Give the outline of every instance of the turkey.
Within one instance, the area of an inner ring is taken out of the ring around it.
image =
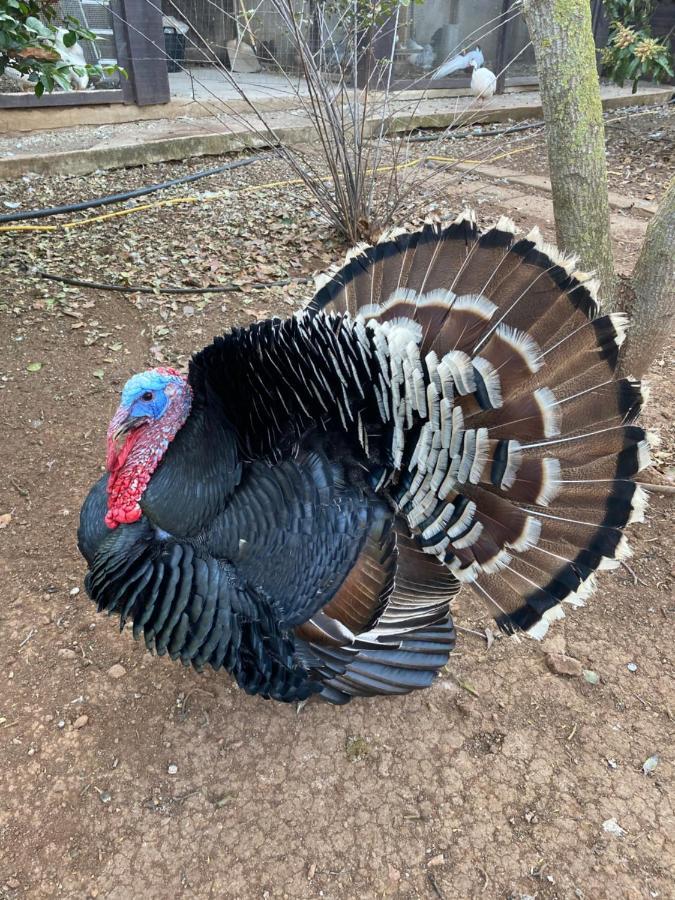
[[[85,587],[98,608],[129,622],[150,650],[198,668],[227,669],[244,691],[287,702],[314,696],[339,705],[356,696],[397,695],[431,685],[456,643],[449,603],[462,584],[477,594],[505,632],[526,631],[539,639],[566,608],[580,606],[593,590],[595,570],[616,567],[629,551],[621,529],[644,515],[645,493],[630,478],[649,461],[648,437],[634,422],[643,401],[639,382],[613,376],[627,321],[621,314],[599,315],[595,283],[544,242],[537,230],[517,240],[513,224],[504,218],[482,234],[468,212],[449,224],[427,223],[418,232],[390,231],[374,246],[360,245],[319,281],[314,298],[299,315],[236,328],[193,356],[186,376],[171,368],[156,368],[130,377],[108,430],[107,472],[90,491],[81,511],[78,545],[89,566]]]

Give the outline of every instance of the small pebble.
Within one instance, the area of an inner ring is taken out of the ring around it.
[[[174,764],[170,764],[167,770],[169,775],[176,775],[178,771],[178,767]]]
[[[611,818],[602,822],[602,827],[604,832],[611,834],[617,837],[625,836],[626,832],[619,824],[615,818]]]
[[[117,680],[123,677],[126,673],[125,668],[120,664],[115,664],[110,667],[107,673],[113,679]]]
[[[73,723],[73,728],[78,730],[86,726],[89,720],[88,716],[83,714],[78,717]]]
[[[445,861],[443,853],[441,853],[429,859],[427,863],[428,866],[431,867],[443,865]]]
[[[111,793],[104,791],[99,793],[99,798],[102,803],[106,804],[111,802],[112,798]]]
[[[645,775],[651,774],[656,768],[659,762],[659,755],[652,755],[644,762],[642,766],[642,770]]]
[[[69,594],[71,596],[76,596],[78,595],[80,591],[80,587],[74,587],[70,589]]]

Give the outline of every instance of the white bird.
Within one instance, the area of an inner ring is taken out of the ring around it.
[[[54,42],[54,48],[59,54],[62,60],[75,68],[84,69],[87,64],[82,46],[77,42],[70,47],[66,47],[63,40],[67,30],[61,27],[57,29]],[[73,90],[85,90],[89,84],[89,77],[85,71],[81,73],[71,70],[68,74],[68,78],[71,84]]]
[[[494,94],[496,89],[497,79],[496,75],[490,70],[483,66],[478,66],[474,60],[470,64],[473,69],[471,81],[471,92],[475,95],[482,101],[489,100]]]
[[[66,74],[72,90],[85,90],[89,84],[89,77],[86,71],[76,72],[75,68],[84,70],[87,64],[82,46],[77,42],[69,48],[65,46],[63,39],[67,32],[65,28],[59,26],[54,35],[53,49],[58,53],[61,60],[73,68]],[[13,67],[5,66],[4,74],[19,82],[24,90],[30,90],[34,89],[34,83],[27,74],[23,74]]]
[[[407,44],[407,49],[412,51],[408,57],[410,64],[426,71],[430,70],[433,66],[434,58],[434,51],[430,43],[421,46],[416,42],[412,41]]]
[[[473,50],[460,53],[448,60],[435,71],[432,76],[432,80],[437,80],[468,68],[469,68],[474,60],[479,68],[484,65],[484,57],[479,44]]]

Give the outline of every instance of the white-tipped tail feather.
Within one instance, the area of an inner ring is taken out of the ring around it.
[[[493,229],[480,234],[472,210],[465,210],[451,223],[428,222],[417,232],[388,231],[374,248],[357,247],[333,282],[324,283],[315,306],[362,316],[382,372],[373,408],[382,411],[369,442],[381,440],[380,457],[392,465],[393,473],[377,483],[392,484],[391,500],[425,553],[439,557],[461,582],[473,583],[502,626],[543,637],[551,622],[564,616],[563,605],[580,607],[595,588],[594,571],[615,566],[630,552],[621,531],[627,524],[643,521],[648,496],[631,482],[637,471],[649,464],[650,438],[634,422],[646,394],[634,379],[615,379],[618,355],[629,323],[622,312],[598,317],[597,278],[576,268],[579,260],[559,252],[535,229],[519,241],[513,221],[502,216]]]

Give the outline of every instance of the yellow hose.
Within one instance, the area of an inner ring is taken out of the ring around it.
[[[70,222],[53,225],[0,225],[0,232],[52,232],[80,227],[153,209],[180,204],[205,203],[221,198],[232,191],[228,189],[202,197],[189,195],[170,199],[160,200]],[[535,145],[529,145],[525,147],[503,153],[491,158],[480,160],[460,160],[455,158],[438,156],[426,156],[398,165],[381,166],[374,169],[367,170],[369,174],[380,172],[410,168],[428,161],[448,162],[453,163],[463,161],[467,162],[490,163],[529,149]],[[271,182],[258,185],[252,185],[239,189],[236,193],[245,194],[273,188],[292,186],[304,183],[302,178]]]

